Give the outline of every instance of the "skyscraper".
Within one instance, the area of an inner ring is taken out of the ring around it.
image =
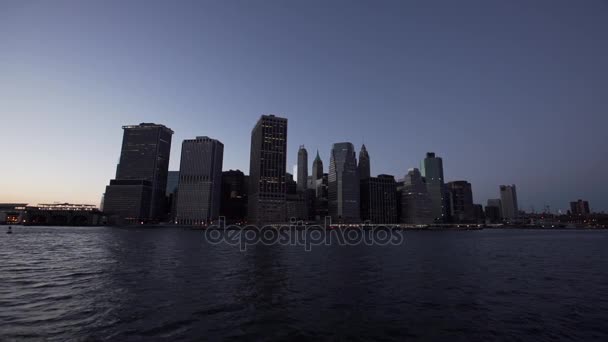
[[[499,199],[489,199],[488,198],[485,213],[486,211],[486,219],[491,223],[496,223],[501,221],[502,219],[502,207],[501,200]]]
[[[104,210],[110,223],[118,224],[129,223],[137,223],[162,220],[166,212],[165,203],[165,195],[168,171],[171,142],[173,131],[165,126],[152,123],[142,123],[138,125],[123,126],[124,131],[120,159],[115,177],[106,188],[104,204]]]
[[[223,144],[217,140],[205,136],[183,141],[180,165],[177,203],[176,207],[175,220],[178,224],[200,225],[208,223],[218,218],[221,200],[221,184],[223,157]]]
[[[361,186],[360,190],[361,202],[361,221],[368,222],[375,224],[382,224],[397,223],[397,200],[396,196],[397,192],[394,176],[381,174],[376,177],[369,177],[360,181]]]
[[[297,188],[299,191],[303,191],[307,189],[308,175],[308,156],[307,151],[303,145],[299,146],[298,154],[297,177]]]
[[[323,163],[321,159],[320,158],[318,150],[314,161],[313,162],[312,176],[313,178],[313,184],[315,184],[317,180],[321,179],[323,176]]]
[[[428,152],[425,159],[421,162],[421,173],[425,180],[428,192],[431,202],[431,212],[435,222],[445,222],[447,214],[447,198],[445,198],[446,191],[445,189],[442,158],[438,157],[432,152]]]
[[[224,216],[227,223],[242,222],[247,218],[247,178],[241,170],[230,170],[222,172],[222,187],[221,185],[222,198],[220,208],[220,216]]]
[[[331,153],[328,177],[328,206],[329,214],[335,222],[360,222],[360,205],[359,203],[360,187],[356,156],[352,143],[348,142],[334,143]]]
[[[584,201],[580,199],[578,201],[570,202],[571,212],[572,215],[579,216],[585,216],[590,214],[590,210],[588,201]]]
[[[433,223],[433,218],[431,210],[431,206],[432,204],[427,191],[428,191],[420,172],[417,168],[409,169],[403,181],[403,185],[399,190],[401,194],[401,198],[400,200],[401,206],[400,210],[401,216],[401,222],[411,224],[429,224]]]
[[[469,223],[476,222],[475,211],[473,202],[472,189],[471,184],[466,181],[453,181],[446,184],[450,194],[450,207],[452,220],[457,223]]]
[[[260,224],[269,223],[279,223],[285,221],[286,180],[287,127],[288,119],[264,114],[258,121],[252,131],[250,162],[250,177],[248,214],[250,223]]]
[[[517,219],[518,215],[518,205],[516,189],[516,185],[500,185],[500,193],[502,208],[502,217],[507,220]]]
[[[370,158],[367,150],[364,144],[363,144],[360,151],[359,156],[359,162],[358,166],[359,176],[361,180],[369,178],[371,173],[370,170]]]

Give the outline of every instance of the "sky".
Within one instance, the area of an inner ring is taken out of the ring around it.
[[[288,117],[288,172],[296,163],[298,146],[304,144],[308,150],[310,168],[317,149],[327,169],[332,143],[351,141],[358,151],[364,141],[370,155],[372,174],[391,174],[401,178],[431,150],[443,158],[446,181],[466,180],[472,183],[474,202],[485,204],[487,199],[499,197],[499,184],[516,184],[521,209],[541,211],[546,206],[567,211],[569,200],[588,199],[593,210],[608,210],[608,133],[608,0],[418,1],[295,1],[247,0],[189,1],[64,1],[0,0],[0,110],[2,157],[0,164],[0,202],[65,202],[98,204],[109,180],[114,177],[122,139],[122,125],[144,122],[162,123],[174,130],[170,169],[178,170],[182,140],[205,135],[224,142],[224,169],[240,169],[248,173],[251,129],[262,113]]]

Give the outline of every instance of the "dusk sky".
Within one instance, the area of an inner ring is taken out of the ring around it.
[[[0,173],[0,202],[70,202],[98,204],[109,180],[114,177],[122,139],[122,125],[144,122],[162,123],[174,130],[170,170],[178,170],[182,140],[205,135],[224,142],[224,169],[239,169],[249,173],[250,132],[261,113],[288,117],[288,172],[296,162],[298,146],[304,144],[308,148],[310,166],[318,148],[327,171],[331,144],[350,140],[358,150],[364,141],[370,154],[372,174],[389,173],[401,179],[410,167],[418,167],[428,150],[442,156],[446,181],[465,179],[472,183],[474,202],[485,204],[487,199],[499,197],[498,185],[516,183],[521,209],[541,211],[546,204],[565,211],[570,200],[588,199],[593,210],[608,210],[608,6],[607,0],[566,1],[230,1],[56,1],[0,0],[0,112],[3,152]]]

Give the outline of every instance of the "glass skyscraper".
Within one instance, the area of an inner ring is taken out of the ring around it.
[[[332,149],[331,154],[328,178],[328,204],[329,214],[334,222],[343,222],[347,223],[360,221],[360,184],[356,157],[353,144],[349,142],[335,143]]]
[[[444,179],[442,158],[436,156],[433,152],[426,153],[426,158],[421,163],[421,174],[425,179],[427,190],[431,203],[431,214],[434,221],[439,223],[447,221],[447,200]]]

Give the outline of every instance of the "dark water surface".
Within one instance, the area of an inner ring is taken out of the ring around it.
[[[302,246],[254,246],[242,253],[237,246],[206,244],[202,232],[177,229],[150,229],[14,227],[14,234],[5,234],[3,226],[0,238],[0,340],[147,340],[216,340],[222,338],[276,340],[299,339],[489,341],[493,340],[550,341],[557,340],[608,341],[608,231],[491,230],[447,232],[405,232],[405,244],[398,246],[317,246],[307,253]]]

